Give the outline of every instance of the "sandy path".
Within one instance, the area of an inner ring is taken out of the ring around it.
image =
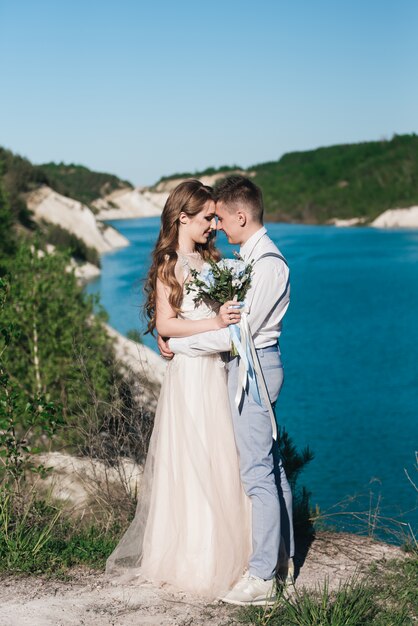
[[[132,583],[122,585],[113,583],[101,573],[77,568],[72,570],[69,581],[49,580],[42,576],[20,577],[3,575],[0,579],[0,626],[180,626],[209,625],[224,626],[237,624],[237,608],[219,603],[209,604],[184,594],[175,594],[143,584],[139,585]],[[297,557],[300,570],[296,585],[300,588],[304,586],[312,589],[328,576],[331,588],[336,588],[340,582],[350,578],[356,571],[366,575],[369,563],[378,562],[382,568],[387,560],[405,557],[399,548],[357,536],[321,532],[307,551],[302,549]]]

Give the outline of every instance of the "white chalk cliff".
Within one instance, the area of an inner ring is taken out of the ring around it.
[[[130,189],[127,188],[115,191],[105,197],[95,200],[91,205],[98,211],[96,218],[101,220],[116,219],[125,219],[141,217],[159,216],[169,193],[157,193],[146,190],[141,190],[140,188]]]
[[[418,228],[418,206],[413,206],[408,208],[400,208],[387,210],[377,217],[371,224],[371,226],[381,228],[411,228],[413,229]]]
[[[26,196],[27,207],[33,212],[35,220],[48,222],[57,225],[78,237],[88,246],[94,248],[101,254],[119,248],[129,246],[129,241],[116,230],[97,221],[96,217],[90,208],[78,201],[60,194],[47,186],[42,186]]]
[[[365,223],[367,218],[363,217],[357,217],[355,218],[344,219],[338,218],[332,218],[328,223],[337,227],[348,227],[357,226]]]

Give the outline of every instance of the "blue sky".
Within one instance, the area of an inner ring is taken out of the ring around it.
[[[38,163],[54,160],[80,163],[97,170],[111,172],[140,185],[152,184],[162,175],[226,164],[250,165],[279,158],[284,152],[374,139],[418,131],[418,2],[414,0],[257,0],[214,0],[210,3],[130,0],[61,0],[0,0],[0,144]]]

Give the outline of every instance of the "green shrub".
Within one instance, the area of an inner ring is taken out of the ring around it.
[[[77,260],[90,262],[98,267],[101,267],[100,255],[96,249],[89,246],[75,235],[55,224],[51,224],[43,223],[42,228],[45,241],[55,246],[60,250],[64,252],[67,252]]]
[[[304,487],[299,486],[298,480],[303,469],[312,461],[314,457],[313,453],[308,446],[299,452],[285,428],[280,428],[278,435],[278,452],[282,460],[286,475],[292,489],[293,499],[293,518],[295,535],[306,539],[312,535],[313,531],[313,525],[311,520],[310,501],[310,492]]]
[[[26,493],[24,501],[19,501],[9,493],[4,493],[0,487],[0,569],[9,573],[60,573],[73,566],[83,564],[94,568],[103,569],[107,558],[115,546],[121,531],[120,527],[116,522],[109,530],[101,525],[85,524],[79,520],[66,517],[59,505],[38,498],[33,490]]]
[[[413,626],[418,618],[418,558],[414,557],[403,561],[390,561],[378,566],[374,565],[369,577],[353,577],[342,583],[336,591],[330,591],[328,581],[318,586],[313,590],[299,589],[297,581],[290,593],[283,589],[274,606],[261,608],[251,606],[239,611],[239,623],[250,623],[256,626]]]
[[[128,339],[129,339],[137,343],[142,343],[142,339],[140,331],[136,330],[138,329],[132,328],[134,329],[129,329],[126,335]]]

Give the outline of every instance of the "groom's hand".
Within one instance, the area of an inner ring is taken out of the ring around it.
[[[162,338],[159,334],[158,336],[157,343],[161,356],[166,359],[171,360],[174,356],[174,354],[170,349],[168,344],[169,338]]]

